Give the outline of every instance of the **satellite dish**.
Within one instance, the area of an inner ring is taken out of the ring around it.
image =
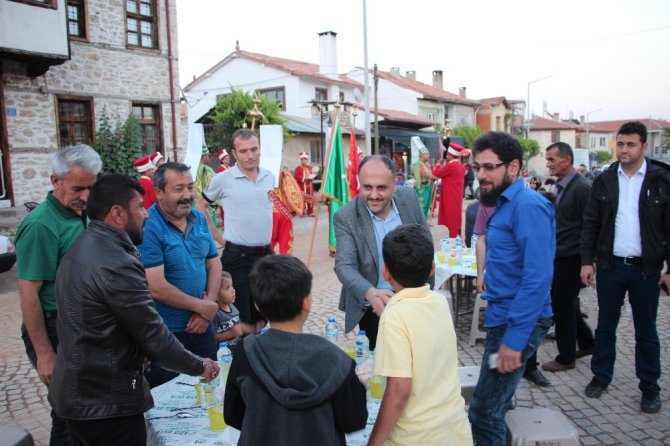
[[[357,88],[354,88],[353,91],[353,95],[356,102],[362,102],[362,95],[361,91]]]

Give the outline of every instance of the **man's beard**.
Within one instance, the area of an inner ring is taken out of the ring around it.
[[[492,207],[496,205],[499,197],[513,182],[509,175],[506,173],[501,184],[493,188],[489,191],[484,191],[480,186],[480,200],[482,204],[488,207]]]

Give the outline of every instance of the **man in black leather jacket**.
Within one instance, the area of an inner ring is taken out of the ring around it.
[[[642,396],[640,409],[647,413],[657,413],[661,406],[659,381],[660,375],[660,345],[656,325],[659,297],[659,286],[670,286],[670,273],[661,274],[664,261],[670,264],[670,166],[644,157],[647,149],[647,130],[641,122],[628,122],[619,129],[616,142],[617,162],[595,179],[585,212],[581,241],[581,280],[588,286],[595,277],[594,263],[598,269],[597,291],[599,308],[598,323],[595,333],[595,351],[590,365],[594,376],[584,391],[588,397],[599,398],[612,380],[616,353],[616,331],[626,293],[628,293],[635,329],[635,367]]]
[[[202,359],[187,351],[167,328],[158,314],[148,288],[143,267],[134,244],[141,243],[144,223],[148,217],[142,201],[143,189],[135,179],[121,175],[109,175],[101,178],[91,190],[87,208],[91,223],[60,263],[56,280],[56,297],[59,310],[57,329],[60,341],[52,381],[49,387],[49,400],[57,414],[65,420],[75,445],[143,445],[147,442],[143,413],[154,405],[142,368],[144,359],[157,360],[171,369],[210,380],[216,377],[220,368],[210,359]]]

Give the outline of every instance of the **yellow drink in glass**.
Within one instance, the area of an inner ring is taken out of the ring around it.
[[[223,407],[220,405],[213,405],[208,408],[209,421],[210,425],[210,430],[217,431],[221,431],[226,429],[226,424],[224,420],[223,413]]]
[[[455,266],[456,264],[456,259],[455,255],[451,255],[448,260],[448,265],[451,266]]]
[[[476,270],[477,268],[477,264],[476,260],[471,262],[471,267],[470,265],[471,269],[472,269]]]
[[[444,263],[445,261],[445,257],[443,252],[437,250],[436,255],[438,263]]]
[[[355,348],[352,346],[346,346],[345,348],[344,346],[344,351],[351,359],[355,361],[356,359],[356,355]]]
[[[205,404],[208,406],[214,404],[214,386],[207,383],[205,384],[201,384],[201,385],[204,395]]]
[[[370,394],[373,399],[382,399],[384,392],[382,379],[379,375],[375,375],[374,377],[370,379]]]
[[[202,405],[202,401],[201,386],[199,382],[194,385],[194,386],[196,394],[197,402],[198,405]]]

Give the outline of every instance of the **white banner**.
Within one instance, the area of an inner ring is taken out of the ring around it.
[[[268,170],[273,173],[275,180],[275,187],[278,187],[279,174],[282,166],[283,138],[283,125],[260,125],[260,145],[261,149],[260,166]]]
[[[195,180],[202,153],[202,147],[204,143],[204,128],[202,124],[190,124],[189,127],[188,141],[187,152],[184,161],[184,163],[190,166],[192,178]]]

